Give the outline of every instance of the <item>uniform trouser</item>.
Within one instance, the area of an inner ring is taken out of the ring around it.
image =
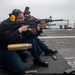
[[[37,37],[34,38],[37,43],[43,52],[47,50],[48,48],[48,46]]]
[[[14,73],[20,73],[24,71],[25,70],[24,67],[22,60],[21,59],[23,55],[23,59],[25,57],[26,59],[27,55],[26,51],[22,50],[24,51],[11,51],[0,49],[0,58],[3,66],[6,66],[7,69]],[[34,59],[38,59],[41,54],[42,54],[42,50],[41,49],[38,45],[34,39],[33,40],[31,39],[25,40],[27,39],[23,39],[23,43],[32,43],[32,49],[30,50],[32,55],[34,58]]]
[[[0,64],[4,66],[5,68],[6,66],[6,69],[13,73],[18,73],[19,72],[20,73],[24,71],[24,66],[20,56],[21,56],[22,53],[23,55],[23,59],[25,57],[26,58],[28,56],[26,52],[27,51],[22,51],[21,50],[20,55],[15,51],[11,51],[5,50],[1,49],[3,50],[0,49],[0,62],[1,60]]]

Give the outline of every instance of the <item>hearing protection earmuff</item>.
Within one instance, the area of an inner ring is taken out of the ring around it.
[[[15,22],[16,21],[16,17],[17,17],[19,13],[22,13],[22,11],[18,9],[14,9],[12,12],[12,13],[9,14],[9,17],[11,22]]]
[[[10,17],[10,21],[15,22],[16,18],[15,15],[11,15]]]

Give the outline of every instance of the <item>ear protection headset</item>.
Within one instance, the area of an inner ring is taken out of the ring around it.
[[[13,12],[9,14],[9,17],[11,22],[15,22],[17,16],[21,13],[22,13],[22,11],[18,9],[15,9],[12,11]]]

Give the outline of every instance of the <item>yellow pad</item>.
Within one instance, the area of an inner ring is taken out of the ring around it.
[[[9,44],[7,48],[9,49],[7,50],[23,50],[32,48],[32,44],[24,43],[26,44]]]

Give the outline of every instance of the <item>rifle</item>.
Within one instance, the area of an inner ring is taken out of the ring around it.
[[[35,28],[37,27],[37,25],[35,21],[34,20],[26,21],[25,20],[22,22],[17,22],[19,23],[15,22],[17,23],[11,23],[11,24],[14,29],[15,30],[19,28],[24,25],[29,25],[32,30],[32,31],[28,30],[24,32],[22,32],[23,35],[28,38],[33,38],[35,33],[36,35],[37,33],[37,32]],[[32,29],[32,28],[33,28],[34,29]]]
[[[13,23],[12,24],[14,28],[15,29],[16,29],[22,26],[23,25],[29,25],[31,29],[32,28],[37,28],[37,26],[40,22],[42,20],[46,22],[46,23],[56,21],[63,21],[63,19],[58,19],[54,20],[48,19],[35,19],[33,20],[24,20],[23,22]]]
[[[46,23],[56,21],[63,21],[63,19],[58,19],[54,20],[50,19],[37,19],[36,22],[39,23],[40,23],[41,20],[45,21]]]

